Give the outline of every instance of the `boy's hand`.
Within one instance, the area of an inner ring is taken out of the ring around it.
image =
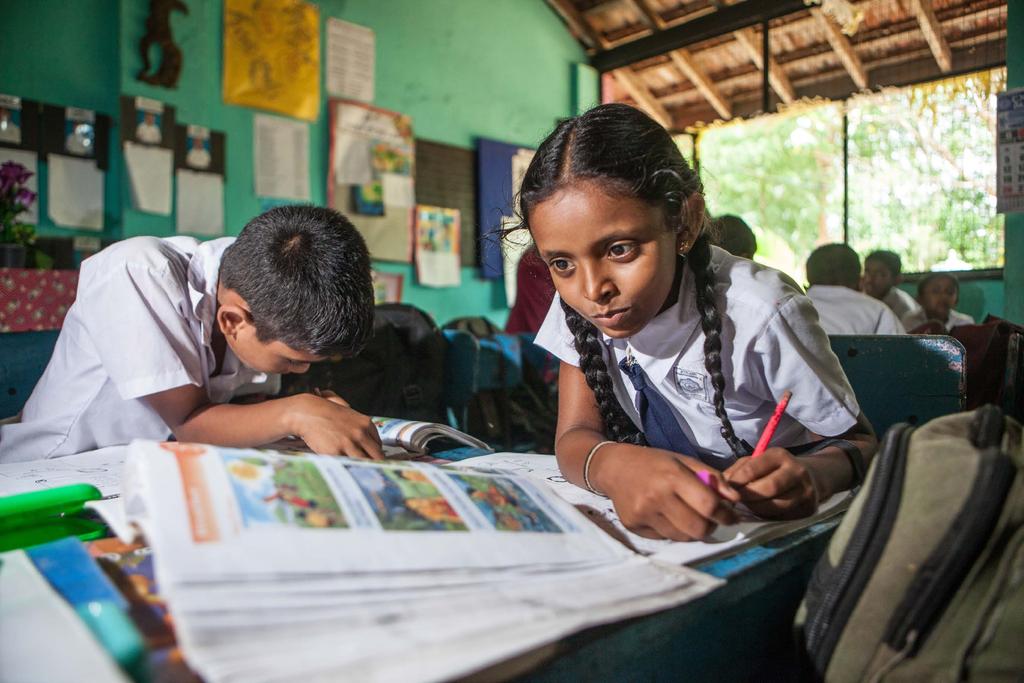
[[[753,512],[760,517],[782,519],[797,519],[813,514],[817,509],[819,502],[819,492],[811,472],[806,465],[783,448],[771,447],[755,458],[747,457],[741,458],[724,472],[726,481],[739,492],[742,502]]]
[[[711,534],[719,524],[734,524],[738,519],[730,503],[739,501],[739,494],[728,485],[719,473],[700,467],[701,471],[708,471],[714,485],[714,490],[699,479],[691,468],[699,468],[695,463],[685,461],[676,454],[663,450],[618,444],[603,447],[594,457],[591,467],[591,480],[610,497],[623,524],[634,533],[649,538],[683,541],[700,540]]]
[[[352,409],[341,399],[334,395],[321,397],[311,394],[300,394],[284,399],[291,402],[289,409],[292,414],[293,433],[303,439],[313,451],[320,454],[339,455],[380,460],[385,458],[378,432],[370,418]]]

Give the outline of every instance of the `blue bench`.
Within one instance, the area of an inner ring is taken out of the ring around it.
[[[0,334],[0,419],[18,414],[24,405],[47,365],[52,354],[59,332],[55,330],[34,332],[17,332]]]

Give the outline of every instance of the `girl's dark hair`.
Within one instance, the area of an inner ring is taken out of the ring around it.
[[[668,225],[676,230],[700,220],[703,230],[685,260],[695,275],[696,301],[705,338],[704,348],[705,366],[712,380],[715,411],[721,422],[721,434],[735,455],[745,455],[745,448],[735,434],[724,404],[725,379],[721,367],[721,317],[716,307],[707,215],[685,216],[687,198],[703,191],[699,177],[687,164],[667,131],[641,111],[623,104],[599,105],[581,115],[561,122],[539,147],[523,179],[520,194],[521,227],[529,229],[530,214],[535,207],[561,189],[584,180],[602,184],[608,191],[632,197],[662,208]],[[580,367],[597,401],[608,437],[617,441],[645,445],[646,441],[616,399],[597,328],[563,301],[562,306],[580,358]]]

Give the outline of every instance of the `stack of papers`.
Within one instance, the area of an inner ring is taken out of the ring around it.
[[[157,581],[174,617],[178,639],[191,666],[207,681],[344,680],[439,680],[467,674],[583,628],[679,605],[711,590],[721,582],[687,568],[666,566],[636,554],[604,533],[575,508],[530,477],[484,470],[444,468],[418,462],[372,463],[341,458],[137,441],[130,447],[125,470],[124,503],[128,519],[140,527],[154,552]]]

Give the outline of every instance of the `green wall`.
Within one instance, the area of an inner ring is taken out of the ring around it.
[[[584,52],[542,0],[321,0],[321,26],[332,16],[373,28],[377,38],[376,105],[411,115],[417,137],[470,148],[479,135],[533,147],[559,118],[575,112],[573,65],[586,60]],[[178,120],[226,131],[228,140],[225,222],[228,234],[236,234],[262,207],[254,192],[251,145],[253,110],[224,104],[221,97],[222,0],[188,0],[189,14],[172,14],[172,29],[185,58],[177,89],[156,88],[134,80],[142,62],[137,49],[149,7],[148,0],[37,0],[25,3],[4,3],[0,60],[0,91],[59,104],[89,107],[115,115],[120,94],[149,96],[175,106]],[[403,264],[378,264],[380,270],[405,274],[403,300],[427,309],[441,322],[462,315],[487,315],[500,324],[507,317],[502,283],[478,280],[476,268],[463,268],[460,288],[430,289],[417,286],[413,267]],[[114,154],[107,184],[107,237],[174,234],[174,219],[131,210],[119,154]],[[327,160],[326,91],[322,88],[321,119],[311,125],[310,171],[313,203],[324,203]],[[69,234],[43,220],[39,230],[44,234]]]
[[[1004,280],[1006,291],[1005,318],[1018,323],[1024,323],[1024,212],[1008,213],[1006,219]],[[1007,55],[1008,89],[1024,87],[1024,0],[1009,0],[1008,5],[1007,30]]]

